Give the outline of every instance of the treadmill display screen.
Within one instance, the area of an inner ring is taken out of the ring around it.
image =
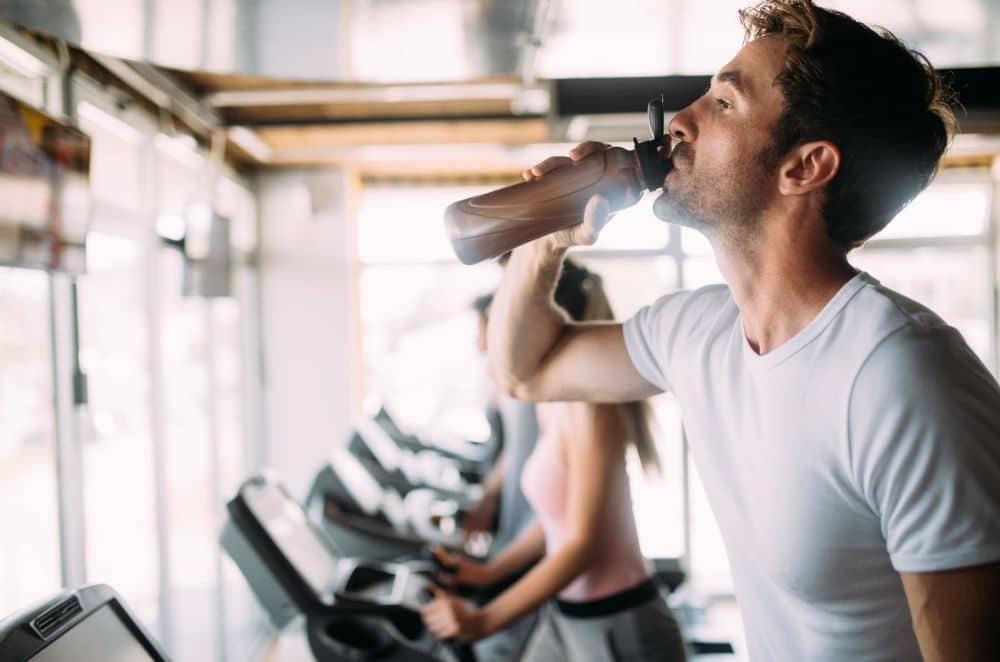
[[[112,607],[104,606],[79,623],[37,654],[30,658],[31,662],[76,662],[82,660],[100,660],[104,662],[153,662],[154,658],[150,654],[123,622]]]
[[[331,595],[337,581],[336,560],[333,551],[320,537],[307,520],[303,509],[274,484],[247,484],[242,490],[244,501],[282,553],[305,580],[318,598],[322,599]]]

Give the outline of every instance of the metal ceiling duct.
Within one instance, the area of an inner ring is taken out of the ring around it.
[[[0,0],[0,17],[37,32],[56,37],[89,51],[184,70],[232,73],[295,80],[390,83],[475,80],[496,77],[521,77],[526,53],[535,43],[533,35],[538,0],[293,0],[123,0],[110,4],[105,0]]]
[[[601,0],[114,0],[0,0],[0,17],[43,34],[55,36],[93,52],[184,70],[339,83],[409,83],[481,81],[495,77],[524,80],[573,78],[707,74],[720,68],[737,50],[743,38],[736,11],[755,0],[631,0],[623,4]],[[975,67],[1000,63],[1000,0],[952,0],[946,3],[909,0],[822,0],[823,6],[844,10],[863,21],[891,29],[910,46],[923,50],[938,67]]]

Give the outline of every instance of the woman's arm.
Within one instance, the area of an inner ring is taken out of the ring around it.
[[[536,519],[518,538],[487,563],[488,572],[492,583],[497,583],[523,569],[543,556],[545,552],[545,536],[540,524]]]
[[[615,407],[580,403],[561,404],[563,415],[558,424],[559,437],[567,442],[563,445],[568,467],[567,496],[567,540],[559,549],[547,556],[515,584],[480,610],[458,597],[435,591],[436,599],[421,610],[424,621],[439,638],[457,638],[463,641],[473,641],[498,631],[553,597],[589,566],[593,558],[594,542],[601,534],[601,527],[607,512],[606,496],[617,472],[624,472],[624,432]],[[543,540],[540,524],[536,524],[514,544],[527,550],[534,541]],[[511,551],[510,566],[520,553]]]
[[[540,525],[535,522],[493,559],[485,563],[476,561],[458,553],[449,552],[441,547],[435,548],[434,552],[441,564],[452,569],[451,573],[437,577],[440,584],[450,587],[460,585],[483,588],[496,584],[539,559],[545,552],[545,537]]]
[[[567,504],[567,539],[563,545],[541,561],[519,581],[481,610],[481,628],[484,635],[497,631],[552,598],[590,565],[595,547],[594,542],[601,534],[602,523],[607,512],[607,494],[617,471],[624,471],[624,435],[615,407],[577,403],[565,404],[559,428],[568,467]]]

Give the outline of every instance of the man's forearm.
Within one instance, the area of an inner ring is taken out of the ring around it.
[[[558,279],[566,249],[554,247],[544,238],[517,248],[513,252],[493,301],[488,326],[488,353],[493,373],[501,388],[518,396],[518,387],[531,379],[538,371],[548,353],[558,341],[566,326],[566,318],[553,304],[553,293]]]

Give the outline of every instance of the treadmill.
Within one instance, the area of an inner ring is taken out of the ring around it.
[[[461,509],[458,501],[433,490],[416,488],[401,496],[393,487],[383,487],[367,470],[364,464],[346,449],[335,449],[330,454],[329,460],[315,476],[305,502],[305,508],[311,520],[321,526],[344,554],[372,559],[416,558],[424,553],[428,545],[439,545],[452,550],[463,549],[464,541],[459,525]]]
[[[462,501],[474,501],[479,495],[478,481],[481,475],[477,472],[473,476],[463,470],[460,462],[430,450],[415,450],[399,445],[376,421],[364,420],[356,425],[347,444],[348,450],[358,458],[373,477],[385,487],[395,489],[402,497],[414,489],[426,488],[435,490],[443,494]]]
[[[7,662],[170,662],[168,657],[115,591],[107,585],[92,585],[73,591],[65,591],[14,614],[0,622],[0,660]]]
[[[495,460],[502,444],[502,432],[497,429],[502,424],[496,419],[490,421],[491,439],[483,443],[471,442],[449,436],[434,444],[425,442],[417,435],[403,430],[397,422],[386,405],[382,405],[372,420],[379,425],[392,440],[401,448],[415,452],[429,451],[455,461],[463,472],[467,471],[480,478],[471,477],[469,482],[478,482]]]
[[[308,519],[304,510],[276,480],[259,474],[246,480],[227,505],[228,519],[221,536],[221,544],[239,568],[274,625],[279,630],[304,619],[309,645],[317,662],[340,662],[375,659],[395,662],[467,661],[473,658],[471,648],[437,640],[422,624],[418,609],[430,599],[429,578],[434,566],[432,562],[394,563],[346,556],[328,536]]]

